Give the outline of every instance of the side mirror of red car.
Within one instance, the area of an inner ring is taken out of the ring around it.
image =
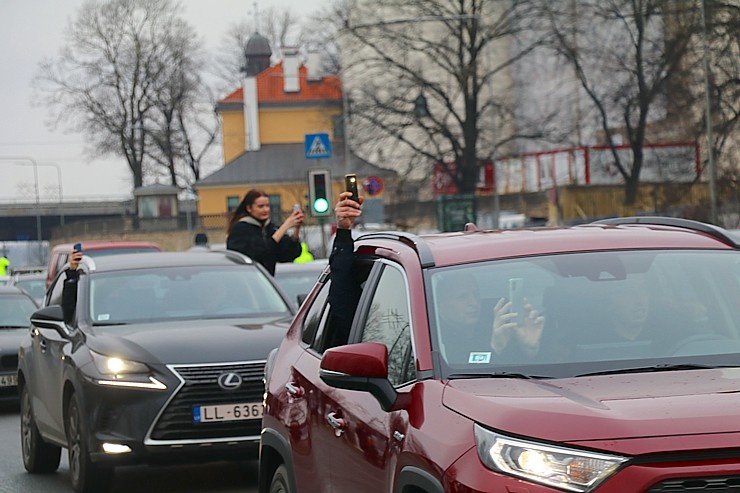
[[[388,411],[394,408],[398,395],[395,389],[388,379],[388,355],[386,345],[372,341],[335,347],[327,350],[322,357],[320,372],[320,377],[326,384],[340,389],[364,391],[371,393],[379,402],[384,411]]]

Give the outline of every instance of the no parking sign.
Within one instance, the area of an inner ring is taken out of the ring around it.
[[[383,183],[381,178],[376,176],[368,176],[362,183],[363,188],[369,196],[374,196],[378,194],[382,191],[383,187]]]

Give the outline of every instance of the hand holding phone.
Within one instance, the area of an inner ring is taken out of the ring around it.
[[[296,212],[301,211],[301,206],[297,203],[293,205],[293,212]]]
[[[359,196],[358,191],[357,178],[356,174],[345,174],[345,187],[346,191],[351,192],[352,196],[348,198],[359,203]]]

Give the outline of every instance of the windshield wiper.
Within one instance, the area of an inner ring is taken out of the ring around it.
[[[643,367],[634,367],[614,369],[592,372],[575,375],[576,377],[593,376],[618,374],[639,373],[655,372],[674,371],[688,370],[707,369],[714,369],[722,367],[728,367],[733,365],[713,365],[691,364],[687,364],[661,364]]]
[[[17,329],[30,328],[29,325],[0,325],[0,329]]]
[[[482,373],[456,373],[448,375],[448,379],[452,379],[495,378],[531,379],[546,379],[553,378],[550,376],[533,375],[514,372],[508,372],[500,371],[502,372]]]

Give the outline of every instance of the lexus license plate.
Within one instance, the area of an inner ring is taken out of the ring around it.
[[[6,387],[17,386],[17,375],[13,374],[9,375],[0,375],[0,387]]]
[[[261,401],[258,403],[243,403],[220,405],[205,405],[193,407],[193,420],[197,423],[242,420],[246,420],[261,419],[263,415],[263,405]]]

